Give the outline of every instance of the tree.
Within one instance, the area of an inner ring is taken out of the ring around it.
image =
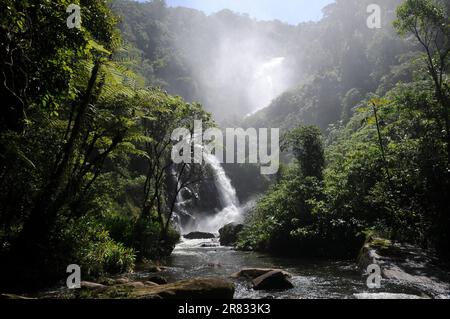
[[[283,148],[286,150],[291,149],[301,168],[301,171],[305,177],[315,177],[322,180],[322,174],[325,164],[325,158],[321,132],[319,128],[315,126],[306,126],[297,128],[286,134],[284,138]]]
[[[442,106],[441,117],[444,122],[443,127],[446,136],[447,152],[448,159],[447,163],[450,168],[450,127],[449,116],[450,98],[449,100],[450,89],[447,77],[449,64],[450,52],[450,21],[448,4],[445,6],[445,1],[435,0],[406,0],[405,3],[398,7],[397,12],[398,18],[394,24],[400,34],[404,36],[408,34],[412,34],[420,44],[425,52],[428,70],[434,84],[436,98]],[[442,122],[439,118],[437,122]]]

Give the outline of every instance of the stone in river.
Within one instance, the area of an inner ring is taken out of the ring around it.
[[[292,277],[293,276],[289,273],[280,269],[260,268],[245,268],[240,271],[231,275],[232,278],[236,278],[236,279],[240,278],[249,279],[254,279],[270,272],[277,271],[281,271],[286,278]]]
[[[192,232],[190,233],[183,236],[183,237],[187,239],[213,239],[217,237],[215,235],[211,233],[199,232]]]
[[[272,271],[261,276],[260,276],[253,280],[253,285],[255,290],[281,290],[290,289],[294,287],[292,283],[288,280],[283,272],[278,270],[279,271]]]

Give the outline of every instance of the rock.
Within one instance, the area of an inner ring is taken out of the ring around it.
[[[167,268],[166,267],[156,264],[152,262],[141,262],[143,263],[138,263],[134,268],[135,271],[138,272],[149,272],[154,273],[163,271]]]
[[[126,284],[130,282],[130,279],[128,278],[123,277],[125,278],[119,278],[114,280],[114,284],[118,285],[122,284]]]
[[[355,299],[377,299],[381,300],[386,299],[386,300],[409,299],[428,299],[426,298],[414,295],[403,294],[387,293],[361,293],[359,294],[354,294]]]
[[[29,300],[34,299],[36,298],[31,298],[14,294],[7,294],[5,293],[0,295],[0,300]]]
[[[218,246],[218,244],[210,243],[204,243],[199,247],[204,248],[217,248]]]
[[[190,300],[195,299],[199,300],[204,299],[232,299],[234,295],[234,284],[219,278],[195,278],[197,279],[186,280],[164,285],[158,285],[149,281],[136,283],[130,283],[125,285],[111,286],[104,290],[99,289],[90,291],[88,298],[101,299],[167,299]]]
[[[149,281],[155,283],[159,285],[163,285],[168,283],[167,279],[161,276],[153,276],[146,278],[146,281]]]
[[[436,258],[433,253],[412,245],[391,242],[385,239],[369,237],[361,251],[358,260],[358,265],[367,277],[367,267],[372,264],[380,266],[382,278],[382,286],[387,283],[393,282],[397,285],[406,286],[411,294],[405,296],[421,296],[437,298],[448,295],[450,288],[448,272],[439,266]],[[372,293],[372,297],[379,297],[387,294],[378,295]],[[398,297],[398,295],[392,295],[392,297]]]
[[[162,268],[157,266],[149,266],[149,268],[147,270],[148,272],[153,273],[157,273],[162,271]]]
[[[238,272],[231,275],[231,277],[237,279],[241,278],[248,279],[254,279],[270,272],[277,271],[278,271],[282,272],[285,277],[289,278],[293,276],[289,273],[280,269],[275,269],[255,268],[245,268]]]
[[[294,287],[292,283],[286,278],[285,274],[281,271],[272,271],[261,276],[260,276],[253,280],[254,290],[279,290],[290,289]]]
[[[151,281],[147,281],[143,283],[145,284],[144,285],[146,286],[155,287],[160,285],[156,283]]]
[[[233,246],[237,243],[239,233],[243,230],[244,226],[244,225],[241,224],[231,223],[223,227],[219,230],[220,238],[220,244],[223,246]]]
[[[220,278],[198,278],[194,279],[181,281],[161,286],[157,286],[134,289],[131,293],[131,297],[138,299],[219,299],[233,299],[234,293],[234,287],[233,283],[228,282]]]
[[[386,246],[390,245],[390,242],[385,240],[369,237],[368,237],[364,245],[360,251],[357,259],[357,263],[360,268],[364,270],[371,264],[377,264],[381,257],[377,252],[377,248],[375,247],[379,247],[382,245],[386,245]]]
[[[189,239],[213,239],[217,237],[215,235],[211,233],[197,232],[192,232],[188,234],[183,236],[184,238]]]
[[[141,288],[147,286],[142,282],[130,282],[126,283],[120,286],[135,288]]]
[[[81,284],[81,288],[92,289],[105,289],[108,287],[102,284],[91,282],[86,281],[82,281]]]
[[[106,286],[111,286],[116,284],[116,279],[110,278],[103,278],[97,283],[99,283]]]

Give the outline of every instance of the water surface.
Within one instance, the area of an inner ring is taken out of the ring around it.
[[[183,239],[167,262],[168,268],[161,274],[171,281],[189,279],[199,277],[221,277],[235,282],[236,288],[235,298],[240,299],[250,298],[255,299],[266,298],[289,299],[343,299],[354,298],[356,294],[388,292],[386,293],[404,293],[409,294],[417,292],[408,287],[392,283],[384,283],[381,290],[371,290],[367,288],[366,279],[353,260],[345,261],[316,260],[308,259],[294,259],[275,257],[255,252],[249,252],[237,251],[232,248],[220,246],[217,239],[203,240],[187,240]],[[250,282],[243,280],[233,280],[230,275],[244,268],[274,268],[286,270],[292,274],[291,281],[295,287],[291,290],[270,292],[253,290]]]

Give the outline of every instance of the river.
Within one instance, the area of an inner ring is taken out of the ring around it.
[[[234,281],[236,289],[234,298],[239,299],[260,299],[265,298],[288,299],[344,299],[355,298],[356,293],[362,296],[375,293],[418,294],[413,288],[397,283],[383,283],[380,291],[367,289],[366,280],[354,261],[339,261],[279,258],[255,252],[238,251],[232,248],[220,246],[217,239],[201,240],[184,240],[177,246],[172,255],[167,261],[167,268],[160,274],[167,278],[169,282],[200,277],[220,277]],[[251,282],[240,280],[234,280],[229,276],[244,268],[273,268],[282,269],[289,272],[293,275],[290,280],[295,287],[285,291],[257,291],[252,288]],[[148,276],[148,273],[137,274],[137,276]]]
[[[338,299],[373,296],[374,292],[379,296],[387,293],[421,295],[419,291],[406,284],[392,281],[384,282],[380,290],[370,290],[367,286],[366,279],[354,260],[340,261],[279,258],[255,252],[238,251],[229,247],[223,247],[219,245],[218,239],[200,240],[188,240],[183,238],[167,261],[167,269],[161,274],[171,282],[175,281],[200,277],[220,277],[232,280],[230,276],[244,268],[271,268],[282,269],[292,274],[291,281],[295,288],[285,291],[277,291],[273,292],[255,291],[252,287],[251,282],[235,280],[235,298],[240,299],[281,298],[295,299],[300,298],[330,298]],[[234,188],[223,168],[215,156],[205,154],[204,159],[214,172],[214,182],[218,191],[218,195],[223,209],[214,216],[197,220],[194,227],[184,225],[181,230],[182,233],[197,231],[216,233],[223,226],[232,222],[243,222],[246,208],[240,205]],[[178,206],[179,210],[184,210],[185,199],[180,196]],[[138,273],[137,277],[146,277],[149,273]]]

